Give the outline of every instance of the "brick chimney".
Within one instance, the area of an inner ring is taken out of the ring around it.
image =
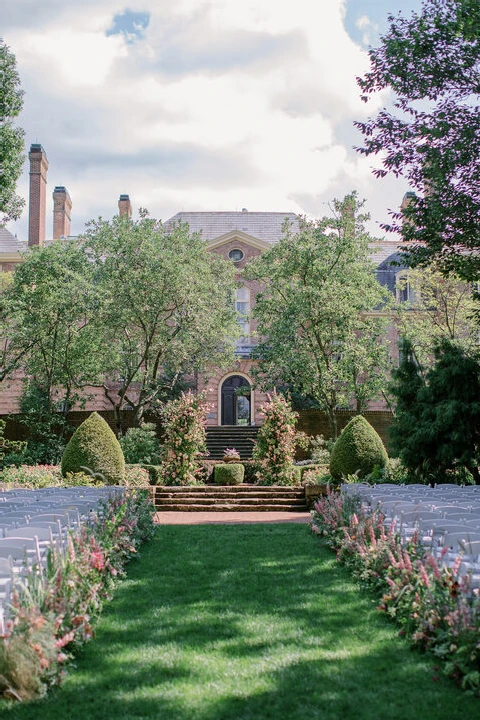
[[[131,202],[128,194],[122,194],[119,198],[118,204],[119,210],[119,216],[122,217],[125,215],[130,218],[132,214]]]
[[[56,186],[53,193],[53,239],[57,239],[61,237],[66,237],[70,235],[71,215],[72,202],[69,194],[67,190],[64,186]]]
[[[48,161],[43,147],[39,144],[32,144],[29,151],[30,171],[29,219],[29,229],[28,246],[43,245],[45,241],[46,223],[46,185],[48,165]]]

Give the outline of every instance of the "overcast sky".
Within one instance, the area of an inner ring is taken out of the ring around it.
[[[368,70],[367,46],[377,44],[388,13],[409,12],[420,7],[421,0],[131,0],[125,5],[117,0],[0,0],[1,33],[15,54],[26,99],[19,124],[24,128],[26,147],[41,142],[48,156],[47,235],[52,233],[52,193],[55,185],[65,185],[73,199],[72,234],[80,233],[90,218],[111,218],[118,210],[118,195],[129,193],[135,214],[140,206],[148,209],[153,217],[167,219],[180,210],[260,210],[293,211],[320,217],[328,212],[328,202],[354,189],[365,199],[374,221],[386,221],[389,208],[397,208],[407,187],[401,182],[375,179],[371,172],[372,159],[363,159],[352,147],[362,141],[352,122],[373,114],[388,96],[366,105],[361,102],[355,78]],[[22,238],[27,238],[27,208],[19,222],[8,226]],[[17,189],[26,198],[28,193],[28,164]]]

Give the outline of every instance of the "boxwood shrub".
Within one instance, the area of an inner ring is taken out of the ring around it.
[[[89,472],[93,477],[97,477],[107,484],[122,485],[125,481],[125,462],[122,450],[118,441],[108,424],[98,413],[93,412],[74,432],[64,451],[61,463],[61,470],[63,477],[70,473]]]
[[[380,436],[364,417],[359,415],[354,417],[346,426],[334,445],[330,461],[330,473],[334,478],[339,479],[343,476],[357,474],[359,478],[371,473],[375,467],[381,468],[385,467],[388,461],[388,456]]]
[[[214,471],[214,482],[218,485],[238,485],[243,483],[244,475],[244,466],[240,463],[222,463],[215,465]]]

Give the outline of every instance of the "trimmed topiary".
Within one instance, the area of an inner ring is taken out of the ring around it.
[[[214,470],[214,482],[218,485],[238,485],[243,483],[244,475],[244,466],[240,463],[223,463],[215,465]]]
[[[384,445],[379,435],[363,416],[354,416],[346,426],[334,445],[330,461],[330,473],[334,478],[339,479],[343,476],[356,474],[361,478],[373,471],[374,467],[384,468],[388,461],[388,456]]]
[[[85,472],[85,468],[100,479],[112,485],[125,483],[125,462],[122,450],[118,441],[108,424],[98,413],[94,412],[76,429],[67,445],[63,454],[61,465],[61,470],[63,477],[68,473]]]

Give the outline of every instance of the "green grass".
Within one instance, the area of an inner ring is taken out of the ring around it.
[[[435,679],[434,660],[411,649],[397,634],[397,629],[376,611],[372,596],[362,592],[304,525],[274,524],[264,525],[160,526],[154,541],[144,551],[141,558],[130,565],[128,579],[119,587],[98,624],[96,639],[84,648],[63,686],[51,692],[47,700],[3,708],[0,717],[42,720],[91,720],[147,718],[171,720],[361,720],[463,720],[480,716],[480,701],[464,695],[446,678]]]

